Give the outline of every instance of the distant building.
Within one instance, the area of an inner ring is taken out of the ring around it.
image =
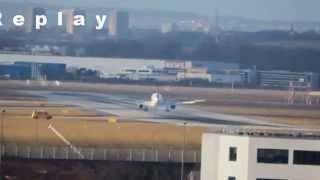
[[[230,84],[242,84],[242,81],[240,73],[240,65],[235,63],[226,63],[214,61],[193,61],[192,64],[194,68],[206,68],[208,72],[211,76],[211,81],[217,84],[221,84],[225,85]]]
[[[177,75],[177,80],[180,81],[186,80],[189,81],[199,80],[206,81],[210,83],[212,82],[212,77],[208,72],[206,68],[189,68],[191,69],[187,69],[183,72],[178,72]]]
[[[185,72],[187,68],[188,69],[190,69],[194,66],[192,66],[192,62],[190,61],[186,61],[179,60],[175,61],[164,61],[164,66],[163,71],[168,74],[172,74],[177,75],[177,73],[181,72]]]
[[[75,33],[84,31],[85,27],[86,26],[74,26],[74,16],[79,15],[81,15],[85,17],[86,19],[86,12],[84,10],[70,9],[63,9],[65,10],[61,10],[61,11],[63,15],[63,24],[64,32],[68,33],[69,34],[73,34]]]
[[[37,45],[31,48],[31,54],[34,55],[44,55],[48,56],[53,55],[52,49],[48,46],[47,45],[43,46],[39,46]]]
[[[240,73],[241,83],[242,81],[243,85],[248,86],[255,87],[257,83],[257,74],[256,70],[248,69],[242,69],[241,68]]]
[[[74,9],[63,9],[65,10],[61,10],[61,11],[63,15],[63,23],[64,31],[69,34],[73,34],[74,32],[73,19],[74,21]]]
[[[35,19],[36,15],[46,15],[46,10],[43,8],[38,7],[34,8],[30,7],[26,9],[25,22],[25,31],[28,33],[35,32],[35,31],[39,32],[40,31],[44,31],[42,30],[46,28],[44,27],[43,27],[39,30],[36,29]]]
[[[204,60],[202,61],[192,61],[192,66],[198,68],[208,68],[208,73],[213,73],[218,71],[233,70],[240,70],[240,65],[236,63],[227,63],[221,62],[218,60]]]
[[[205,133],[202,138],[201,169],[201,180],[318,180],[320,176],[320,139],[309,139],[289,137],[283,137],[257,136],[237,135],[215,134]]]
[[[256,87],[256,72],[255,70],[245,69],[223,69],[221,70],[211,71],[212,77],[212,81],[217,84],[226,85],[239,85],[243,87]]]
[[[163,66],[159,68],[154,67],[136,68],[127,68],[123,70],[120,74],[120,78],[130,80],[154,80],[162,82],[167,82],[190,81],[195,82],[200,80],[201,81],[211,82],[212,81],[211,76],[208,72],[206,68],[193,68],[192,66],[192,62],[190,61],[161,61],[163,64]]]
[[[113,11],[110,15],[108,21],[108,25],[109,35],[113,37],[124,38],[128,37],[129,35],[129,13],[126,11]]]
[[[161,23],[160,31],[162,34],[166,34],[166,33],[178,31],[178,27],[176,23],[163,23],[162,25]]]
[[[286,89],[290,87],[290,83],[294,85],[295,87],[306,88],[309,86],[313,89],[317,89],[319,86],[319,76],[317,73],[307,72],[300,72],[280,71],[257,71],[257,76],[258,84],[262,87],[264,87]]]
[[[175,29],[177,29],[181,32],[195,32],[206,33],[210,32],[211,28],[210,22],[209,24],[208,22],[201,20],[188,20],[186,21],[179,21],[174,25],[176,26]]]
[[[87,14],[85,10],[79,9],[75,9],[74,12],[75,17],[76,15],[80,15],[84,16],[85,20],[87,18]],[[82,32],[86,31],[86,27],[88,26],[84,25],[86,26],[80,26],[74,27],[74,33],[84,33]]]
[[[14,66],[21,66],[29,68],[30,76],[31,79],[38,80],[44,80],[42,79],[49,80],[56,80],[63,79],[66,74],[66,64],[52,63],[47,63],[27,62],[16,62],[15,61]]]
[[[224,70],[220,71],[217,71],[212,73],[212,80],[214,83],[227,85],[228,84],[234,85],[237,84],[243,84],[243,82],[241,78],[241,75],[239,70]]]
[[[31,77],[31,71],[30,67],[26,66],[27,65],[9,64],[0,64],[0,76],[4,77],[8,77],[10,79],[20,80],[21,79],[30,79]]]

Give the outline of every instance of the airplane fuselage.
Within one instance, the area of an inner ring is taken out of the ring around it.
[[[163,96],[159,93],[153,93],[150,98],[150,101],[146,101],[140,104],[139,103],[139,108],[143,110],[147,111],[151,109],[159,110],[170,111],[175,110],[176,108],[176,104],[174,103],[170,103],[164,100]]]

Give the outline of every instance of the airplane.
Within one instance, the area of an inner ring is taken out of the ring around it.
[[[176,110],[178,104],[179,105],[189,105],[204,102],[206,101],[202,99],[193,100],[191,101],[183,101],[179,102],[173,101],[166,99],[163,98],[162,94],[158,93],[160,92],[156,92],[152,94],[149,101],[145,101],[143,102],[138,105],[139,109],[146,111],[148,111],[152,109],[157,110],[163,110],[167,112],[168,112]]]

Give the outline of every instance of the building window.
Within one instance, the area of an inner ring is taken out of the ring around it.
[[[320,152],[318,151],[305,151],[295,150],[294,153],[293,163],[295,164],[304,165],[320,165]]]
[[[276,149],[258,149],[257,152],[257,162],[260,163],[265,163],[282,164],[288,164],[288,156],[289,152],[288,150]]]
[[[236,180],[236,177],[232,176],[230,176],[229,175],[228,180]]]
[[[237,159],[237,148],[235,147],[230,147],[229,150],[229,161],[236,161]]]

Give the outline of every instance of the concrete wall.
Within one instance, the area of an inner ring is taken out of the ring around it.
[[[320,166],[310,165],[299,165],[293,164],[293,154],[294,150],[320,151],[320,140],[295,139],[291,138],[253,137],[232,135],[210,134],[204,134],[202,142],[201,176],[201,180],[227,180],[229,176],[236,177],[236,180],[256,180],[257,178],[272,179],[295,180],[319,180],[320,174]],[[279,164],[257,163],[257,148],[274,149],[280,149],[289,150],[289,159],[288,164]],[[237,147],[237,161],[229,161],[229,147]]]
[[[249,169],[249,180],[256,180],[256,177],[271,179],[301,180],[319,180],[320,174],[320,166],[304,165],[297,165],[293,164],[293,151],[297,150],[320,151],[320,140],[293,139],[264,138],[253,137],[255,138],[250,138]],[[257,148],[265,148],[284,149],[289,150],[289,164],[269,164],[257,163]]]
[[[248,157],[249,153],[248,149],[249,139],[248,137],[244,137],[224,136],[226,137],[220,136],[219,139],[220,137],[219,151],[218,172],[218,176],[217,180],[227,180],[229,176],[234,177],[236,177],[236,180],[247,180],[248,178]],[[237,160],[235,161],[229,161],[229,148],[232,147],[236,147],[237,149]]]
[[[229,176],[237,177],[237,180],[248,180],[248,150],[249,138],[245,137],[222,136],[218,136],[214,134],[204,134],[202,142],[201,175],[201,180],[227,180]],[[237,147],[237,161],[229,161],[229,147]]]
[[[210,134],[203,134],[202,139],[202,144],[201,169],[201,180],[217,180],[218,174],[218,170],[219,152],[218,150],[219,140],[218,136],[214,136]]]

